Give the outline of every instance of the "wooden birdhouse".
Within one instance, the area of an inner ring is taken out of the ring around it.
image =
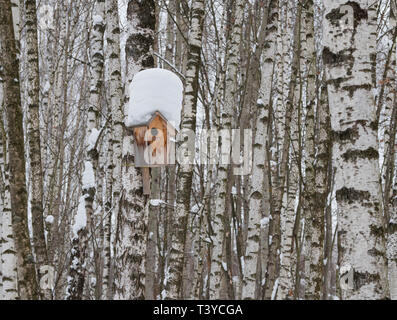
[[[147,123],[139,124],[132,127],[134,136],[135,164],[136,167],[158,167],[175,164],[175,144],[176,130],[159,111],[156,111],[148,121]]]
[[[144,180],[144,193],[147,194],[151,191],[148,186],[150,178],[149,168],[166,166],[175,164],[175,141],[177,130],[179,126],[182,106],[183,90],[183,84],[177,75],[167,70],[155,68],[153,69],[147,69],[136,74],[133,79],[129,87],[130,100],[128,106],[128,115],[126,126],[133,132],[134,138],[134,152],[135,166],[142,168]]]

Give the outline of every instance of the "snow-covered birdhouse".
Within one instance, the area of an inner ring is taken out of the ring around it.
[[[134,138],[134,143],[135,167],[158,167],[171,164],[175,164],[175,137],[179,126],[181,113],[183,93],[183,84],[177,75],[167,70],[155,68],[153,69],[147,69],[136,74],[133,79],[129,87],[129,97],[127,127],[133,130]]]

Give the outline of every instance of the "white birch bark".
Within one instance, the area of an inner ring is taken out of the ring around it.
[[[302,4],[298,2],[296,8],[288,2],[287,9],[286,28],[294,29],[292,43],[286,43],[285,48],[292,46],[293,53],[291,64],[287,65],[287,74],[284,80],[284,90],[287,94],[286,107],[289,103],[293,103],[292,117],[290,123],[289,128],[281,128],[283,136],[287,134],[290,136],[290,143],[288,172],[281,210],[280,222],[281,230],[280,255],[280,271],[277,294],[277,299],[282,300],[293,298],[296,283],[297,253],[298,249],[294,237],[294,226],[298,224],[298,215],[300,196],[300,179],[299,174],[301,157],[300,150],[300,134],[301,112],[305,70],[304,70],[306,42],[305,27],[304,21],[301,17],[302,8]],[[284,53],[288,53],[284,61],[286,62],[290,61],[290,56],[288,48]],[[295,23],[293,23],[292,10],[296,11]],[[291,72],[291,77],[287,77],[289,72]],[[295,81],[299,76],[299,82]],[[291,39],[288,34],[287,39]]]
[[[48,264],[47,251],[44,232],[43,205],[43,176],[41,150],[40,125],[39,112],[39,95],[40,85],[39,66],[38,43],[38,29],[36,7],[36,0],[29,1],[24,1],[24,18],[26,41],[24,48],[26,51],[26,58],[28,62],[24,66],[27,73],[27,111],[28,127],[29,157],[31,190],[30,201],[32,218],[33,234],[33,243],[36,260],[36,265],[39,283],[43,275],[41,271],[44,266]],[[42,298],[47,299],[51,299],[51,292],[48,290],[41,290]]]
[[[104,231],[103,232],[103,271],[102,298],[103,300],[112,298],[113,290],[111,281],[112,277],[111,271],[112,269],[111,259],[112,251],[112,211],[112,166],[113,160],[111,127],[106,129],[105,153],[104,174],[104,182],[105,184],[104,197],[103,224]],[[111,120],[111,113],[110,106],[108,103],[107,107],[107,111],[110,116],[109,123]]]
[[[260,250],[261,229],[268,229],[269,213],[269,209],[268,196],[264,195],[269,191],[268,180],[268,159],[267,148],[269,147],[268,134],[269,107],[272,102],[272,97],[271,92],[273,80],[274,64],[274,58],[276,51],[277,19],[278,13],[278,1],[273,0],[268,2],[268,14],[266,32],[266,45],[263,51],[263,55],[261,67],[261,82],[259,95],[260,99],[257,105],[257,116],[255,127],[256,133],[253,154],[253,168],[251,182],[251,192],[249,202],[249,217],[247,231],[247,244],[245,249],[242,294],[242,299],[256,299],[260,298],[260,291],[256,282],[258,272],[257,267],[262,255],[267,254]],[[262,274],[259,280],[262,280],[265,270],[261,270]]]
[[[118,2],[114,0],[105,0],[106,20],[106,42],[105,61],[107,61],[106,78],[109,82],[108,92],[109,96],[108,101],[111,118],[110,126],[111,130],[112,156],[112,166],[107,168],[112,169],[112,205],[111,213],[118,217],[120,210],[121,182],[121,165],[122,149],[123,127],[124,114],[123,110],[122,99],[121,69],[120,48],[120,32],[118,8]]]
[[[291,2],[284,0],[278,0],[279,13],[277,23],[278,27],[277,46],[276,61],[277,59],[277,105],[275,109],[275,130],[276,150],[279,157],[281,158],[280,153],[281,153],[282,143],[284,136],[286,102],[288,98],[288,83],[290,68],[289,68],[291,60],[289,52],[291,43],[291,32],[293,32],[291,17],[292,13],[288,11],[291,10]]]
[[[0,280],[2,283],[2,295],[0,298],[6,300],[14,300],[18,298],[16,258],[15,245],[12,227],[11,197],[10,193],[9,176],[7,153],[7,143],[5,131],[5,127],[3,119],[2,80],[0,86],[0,157],[0,163],[2,186],[2,192],[1,199],[2,203],[1,210],[1,226],[0,241],[1,243],[0,254],[2,278]],[[0,79],[2,77],[2,73],[0,70]],[[0,69],[2,69],[0,63]]]
[[[394,172],[394,180],[391,192],[390,207],[390,211],[391,215],[389,223],[387,251],[389,274],[390,298],[393,300],[397,300],[397,158],[395,155]]]
[[[92,33],[87,35],[87,42],[86,59],[91,61],[92,68],[87,73],[89,74],[88,81],[89,85],[88,92],[88,99],[82,103],[86,103],[87,116],[85,130],[85,161],[89,162],[92,169],[92,177],[95,182],[88,186],[83,186],[82,195],[86,195],[87,221],[87,229],[88,233],[87,238],[87,275],[85,281],[85,297],[100,299],[102,294],[103,254],[103,225],[102,223],[104,214],[102,203],[102,185],[103,181],[100,172],[100,165],[103,165],[103,158],[99,159],[102,146],[103,138],[103,128],[101,128],[101,117],[99,117],[103,100],[101,94],[104,80],[103,67],[103,36],[105,27],[104,22],[104,0],[92,3],[92,15],[87,13],[87,24],[93,24]],[[85,65],[85,70],[88,69]]]
[[[21,299],[36,299],[38,291],[33,256],[31,248],[28,230],[26,177],[25,170],[23,120],[20,96],[19,69],[18,51],[16,46],[12,16],[11,4],[9,0],[2,0],[0,3],[0,40],[2,43],[0,54],[0,63],[4,68],[3,77],[4,81],[3,86],[4,102],[6,113],[7,123],[12,125],[7,126],[9,164],[10,176],[10,186],[12,217],[13,231],[15,238],[15,244],[17,260],[18,278],[18,291]]]
[[[145,267],[147,220],[147,216],[145,208],[147,203],[147,197],[143,195],[142,174],[141,170],[134,167],[134,157],[133,150],[134,139],[131,129],[124,132],[123,141],[121,176],[122,185],[121,203],[121,211],[117,218],[117,239],[115,256],[116,260],[115,273],[115,299],[143,299],[145,294]],[[147,1],[129,0],[127,10],[127,24],[126,57],[126,89],[136,73],[146,68],[154,67],[153,49],[154,45],[155,22],[155,4],[153,0]],[[129,98],[128,92],[125,92],[125,105],[127,105]]]
[[[224,246],[225,228],[230,226],[223,225],[227,214],[227,192],[229,168],[230,154],[227,159],[223,160],[227,164],[219,163],[218,168],[217,186],[214,217],[211,222],[213,232],[212,243],[210,282],[210,299],[219,299],[224,293],[224,289],[221,282],[225,280],[225,274],[227,266],[226,258],[224,254]],[[222,143],[225,143],[231,147],[231,134],[233,109],[236,105],[237,87],[237,75],[239,60],[239,48],[242,37],[242,27],[246,2],[242,0],[236,0],[234,23],[229,46],[225,83],[225,100],[223,108],[221,111],[221,126],[226,135]]]
[[[2,229],[3,221],[3,212],[5,196],[5,185],[4,180],[5,164],[4,157],[5,155],[3,146],[4,142],[3,139],[3,135],[5,136],[4,132],[3,115],[3,81],[4,80],[0,80],[0,130],[1,128],[0,135],[0,214],[0,272],[0,300],[4,300],[3,287],[3,274],[2,269],[3,271],[2,253],[3,233]],[[0,78],[2,79],[2,72],[0,71]],[[0,64],[0,69],[1,71],[2,67]]]
[[[336,169],[336,178],[335,185],[338,208],[339,272],[342,299],[383,299],[388,297],[387,270],[385,258],[385,232],[382,222],[382,207],[380,195],[377,129],[374,98],[372,93],[373,85],[372,77],[375,66],[376,38],[377,26],[376,5],[370,6],[368,1],[325,0],[324,39],[323,59],[326,67],[332,131],[334,138],[334,157]]]
[[[111,110],[112,119],[111,123],[112,135],[113,165],[113,175],[112,191],[113,203],[112,201],[113,212],[117,215],[119,214],[119,210],[121,189],[121,168],[122,146],[123,129],[124,115],[122,103],[121,69],[120,50],[120,31],[117,1],[112,0],[106,1],[107,33],[106,61],[107,61],[109,74],[108,79],[110,80],[109,87],[109,102]]]
[[[308,62],[307,88],[306,141],[305,145],[306,151],[305,165],[306,169],[304,209],[305,209],[305,253],[306,299],[314,299],[318,300],[322,297],[324,265],[323,259],[324,255],[324,224],[327,195],[327,179],[328,167],[330,156],[329,134],[328,133],[329,129],[328,123],[329,119],[328,100],[320,101],[317,110],[317,116],[319,119],[318,136],[316,140],[315,120],[316,68],[317,63],[314,33],[314,2],[310,0],[305,7],[306,11],[305,19],[306,21],[307,52]]]
[[[97,193],[100,198],[101,194],[98,194],[98,186],[101,182],[98,179],[97,174],[99,154],[98,145],[99,132],[97,128],[98,124],[98,115],[101,105],[101,97],[104,73],[104,54],[103,49],[105,25],[105,0],[95,0],[92,16],[93,26],[90,51],[91,59],[91,66],[90,91],[87,110],[88,108],[86,131],[86,154],[85,161],[90,163],[90,165],[93,169],[94,178],[96,182],[94,186],[83,186],[82,192],[85,197],[86,207],[90,209],[87,212],[87,229],[88,233],[87,240],[92,236],[96,236],[90,232],[94,229],[95,224],[92,216],[94,209],[94,200]],[[107,293],[109,270],[108,263],[104,263],[103,268],[103,284],[101,290],[104,297]],[[109,252],[106,250],[104,259],[111,259],[105,255]],[[106,221],[106,214],[101,217]],[[89,246],[94,241],[90,241],[87,245]]]
[[[175,299],[184,297],[183,288],[183,264],[188,218],[190,211],[190,205],[193,170],[193,164],[181,164],[179,167],[180,172],[178,178],[178,184],[174,224],[172,245],[170,263],[170,288],[169,290],[170,298]],[[199,72],[201,61],[201,54],[205,4],[205,0],[194,0],[192,4],[192,17],[188,41],[188,50],[187,65],[181,124],[181,131],[186,130],[196,131],[196,115],[197,109]]]
[[[272,192],[273,204],[272,218],[269,227],[269,255],[267,271],[266,288],[265,295],[267,299],[272,299],[276,298],[280,282],[278,278],[278,274],[277,267],[278,263],[283,256],[280,257],[280,242],[286,243],[288,238],[292,238],[292,232],[291,223],[289,223],[288,228],[281,229],[281,222],[283,219],[283,226],[287,224],[284,222],[292,220],[286,216],[285,203],[287,199],[286,188],[288,166],[289,162],[291,138],[293,127],[292,123],[294,111],[294,103],[297,75],[299,71],[298,67],[299,61],[299,27],[301,12],[301,6],[298,5],[295,23],[293,27],[292,46],[291,75],[288,81],[288,92],[285,103],[285,111],[282,132],[283,139],[281,149],[278,150],[279,156],[279,172],[274,183],[275,185]],[[278,299],[285,299],[285,296],[278,295]],[[285,284],[280,294],[285,293]],[[288,267],[288,263],[284,262],[284,265]],[[285,280],[286,276],[284,273],[283,277]],[[289,241],[288,245],[292,244]]]
[[[392,46],[390,50],[390,62],[386,73],[387,77],[385,80],[388,91],[383,112],[382,112],[380,121],[381,125],[381,132],[384,131],[384,159],[383,164],[385,180],[384,185],[384,209],[386,221],[388,228],[387,248],[388,270],[388,276],[390,291],[390,297],[393,301],[397,299],[397,170],[397,161],[395,143],[396,143],[397,111],[396,103],[397,99],[396,90],[396,47],[397,23],[396,19],[397,11],[397,1],[391,0],[390,16],[391,38]]]
[[[63,165],[64,147],[62,127],[62,122],[65,118],[63,111],[66,105],[66,97],[65,92],[68,90],[66,85],[67,81],[68,61],[67,56],[71,46],[69,42],[70,30],[69,11],[66,2],[59,5],[57,9],[57,15],[59,26],[59,31],[54,50],[57,54],[59,49],[60,55],[55,69],[51,72],[54,72],[54,87],[53,92],[50,96],[50,107],[52,112],[51,127],[49,141],[49,162],[47,168],[47,177],[45,185],[47,203],[45,205],[45,218],[51,214],[54,218],[54,222],[48,227],[47,242],[47,249],[49,262],[56,266],[59,264],[59,253],[56,249],[60,242],[61,235],[60,234],[59,225],[61,218],[59,214],[61,186],[60,179],[63,175]]]

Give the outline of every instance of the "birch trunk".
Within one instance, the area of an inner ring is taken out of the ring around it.
[[[31,186],[31,208],[33,232],[33,241],[38,273],[38,283],[44,274],[42,274],[43,267],[48,264],[47,250],[44,233],[43,206],[43,176],[41,152],[39,106],[40,79],[39,72],[38,39],[37,33],[38,31],[36,7],[36,0],[24,1],[24,18],[26,37],[26,43],[25,47],[26,53],[26,58],[28,62],[25,66],[27,74],[27,84],[28,90],[27,94],[28,128],[29,155]],[[51,299],[51,294],[50,290],[45,290],[41,292],[43,299]]]
[[[336,197],[338,205],[339,270],[342,299],[383,299],[388,297],[387,270],[385,258],[385,232],[382,221],[379,174],[377,129],[374,98],[372,91],[373,87],[372,74],[375,67],[377,20],[376,13],[377,5],[369,6],[368,1],[332,1],[328,0],[324,2],[325,7],[323,60],[326,67],[332,131],[334,138],[334,157],[336,169]]]
[[[104,229],[103,242],[103,276],[102,299],[104,300],[112,298],[113,291],[112,282],[111,284],[112,274],[111,272],[112,268],[111,258],[112,252],[112,242],[111,244],[112,236],[112,181],[112,171],[113,157],[111,128],[107,127],[106,130],[105,154],[104,175],[105,185],[103,219]],[[110,116],[107,122],[111,122],[111,114],[110,105],[107,103],[107,111]]]
[[[316,90],[316,76],[317,64],[314,31],[314,5],[313,1],[308,1],[306,7],[307,34],[308,64],[307,108],[306,123],[306,144],[307,156],[305,160],[306,165],[305,202],[305,251],[306,299],[312,299],[319,300],[322,296],[324,269],[324,242],[325,232],[324,226],[327,195],[328,168],[331,151],[329,141],[329,113],[327,100],[321,100],[318,105],[317,116],[319,120],[318,136],[316,140],[315,104]]]
[[[122,165],[122,192],[120,200],[121,209],[117,219],[116,269],[115,294],[115,299],[143,299],[145,295],[145,260],[146,250],[147,216],[145,208],[147,204],[147,197],[143,195],[142,174],[140,170],[134,167],[134,158],[133,149],[134,139],[131,130],[127,130],[123,136]],[[154,36],[156,23],[155,18],[155,4],[154,0],[146,1],[129,0],[127,11],[127,29],[128,35],[125,49],[127,66],[126,87],[130,84],[135,74],[143,69],[154,67],[153,49],[154,45]],[[127,90],[125,96],[126,106],[129,99]]]
[[[3,213],[5,194],[4,172],[5,172],[4,163],[4,159],[3,136],[3,130],[0,133],[0,191],[0,214],[1,212],[0,219],[0,300],[4,300],[3,287],[3,270],[2,253],[3,233],[2,229],[3,221]],[[0,121],[0,128],[3,128],[3,96],[2,79],[0,82],[0,114],[1,112]],[[0,64],[0,69],[2,68]],[[1,78],[1,72],[0,75]]]
[[[0,163],[2,186],[3,188],[2,193],[1,230],[0,238],[1,244],[1,248],[0,255],[2,271],[2,278],[0,279],[2,283],[2,295],[1,299],[8,300],[13,300],[18,299],[17,264],[16,266],[17,258],[15,248],[15,242],[12,227],[12,220],[11,201],[9,175],[7,144],[7,140],[5,127],[3,119],[3,96],[0,97]],[[2,80],[0,84],[0,94],[2,95]],[[3,80],[4,74],[0,71],[0,76]],[[1,68],[2,64],[0,62],[0,70],[4,69]]]
[[[219,161],[218,167],[217,186],[214,217],[211,222],[213,232],[212,243],[210,282],[209,292],[210,294],[210,299],[218,299],[224,296],[227,267],[226,257],[224,253],[226,229],[224,228],[229,228],[228,219],[228,212],[227,208],[230,197],[228,193],[228,180],[230,168],[229,164],[231,151],[225,159]],[[235,6],[235,13],[233,29],[231,34],[230,45],[228,53],[225,83],[225,96],[223,109],[221,111],[221,126],[225,133],[225,137],[221,143],[231,146],[231,135],[233,110],[236,104],[237,92],[237,76],[239,60],[239,49],[242,36],[242,27],[244,16],[244,12],[246,1],[238,0]]]
[[[274,299],[277,293],[279,282],[277,267],[280,261],[279,253],[282,234],[287,232],[292,239],[292,230],[281,230],[281,217],[285,195],[285,185],[287,181],[287,174],[290,151],[291,136],[290,131],[292,119],[294,104],[295,89],[298,70],[299,58],[299,37],[301,10],[301,6],[298,6],[297,16],[294,27],[294,33],[292,45],[293,51],[291,65],[291,75],[287,91],[288,93],[285,106],[285,118],[282,131],[283,140],[282,145],[282,149],[278,152],[281,156],[280,169],[276,184],[272,194],[273,200],[273,205],[272,218],[269,227],[269,253],[265,297],[268,299]],[[285,261],[283,265],[288,265]]]
[[[274,66],[274,57],[276,50],[276,45],[278,6],[278,0],[271,0],[268,4],[268,20],[261,23],[267,23],[266,30],[266,45],[264,49],[261,76],[261,81],[257,111],[255,130],[256,130],[253,154],[253,166],[249,204],[249,213],[247,241],[246,250],[244,260],[242,299],[257,299],[261,297],[258,286],[261,284],[256,283],[257,275],[257,271],[258,261],[261,261],[261,255],[267,254],[260,251],[260,245],[261,231],[268,228],[269,214],[269,203],[264,199],[268,199],[265,193],[269,191],[268,181],[267,176],[269,168],[268,169],[267,149],[269,145],[268,136],[268,130],[269,112],[272,96],[272,89]],[[259,278],[261,281],[266,270],[261,270],[262,272]]]
[[[306,163],[306,182],[305,205],[306,214],[305,223],[305,237],[306,263],[305,267],[306,281],[306,299],[313,299],[318,300],[322,298],[324,267],[324,241],[325,233],[324,225],[325,213],[327,205],[327,193],[328,169],[330,158],[331,150],[329,138],[329,123],[328,99],[320,101],[317,113],[319,119],[318,138],[315,137],[315,125],[314,104],[308,107],[306,132],[307,136],[306,145],[309,151]]]
[[[387,248],[388,270],[390,293],[390,297],[393,301],[397,299],[397,171],[396,160],[397,160],[395,148],[396,143],[397,117],[397,109],[396,104],[397,100],[396,89],[396,43],[397,27],[396,23],[397,6],[397,2],[394,0],[391,3],[391,9],[390,24],[393,29],[391,30],[392,38],[392,45],[390,55],[390,66],[386,65],[387,78],[385,79],[388,89],[388,93],[383,114],[384,119],[390,119],[390,121],[384,121],[386,126],[384,136],[384,158],[383,165],[385,169],[384,198],[384,214],[388,228]]]
[[[390,207],[390,211],[392,214],[389,221],[388,230],[388,244],[387,250],[388,256],[389,279],[390,291],[390,298],[393,300],[397,300],[397,158],[394,154],[394,180],[391,192],[391,197],[389,205]],[[394,131],[396,126],[394,123]]]
[[[168,274],[169,262],[172,246],[172,240],[173,221],[175,208],[176,190],[176,165],[169,165],[166,169],[166,174],[167,178],[166,189],[167,190],[166,201],[168,204],[166,216],[164,219],[164,245],[162,265],[162,282],[160,287],[164,289],[168,287],[168,278],[166,275]],[[176,2],[179,0],[169,0],[167,10],[168,13],[167,18],[167,34],[166,45],[165,58],[170,64],[165,63],[164,68],[173,72],[173,68],[172,66],[175,60],[173,53],[173,49],[177,47],[176,42],[177,36],[174,35],[175,31],[174,25],[176,9]]]
[[[17,254],[18,285],[19,297],[22,299],[36,299],[38,290],[33,257],[30,242],[28,230],[27,211],[27,197],[25,167],[24,148],[23,120],[20,97],[19,72],[19,61],[17,57],[18,54],[15,42],[13,21],[12,20],[11,4],[9,0],[2,0],[0,3],[0,40],[2,44],[0,53],[1,58],[0,63],[4,69],[3,79],[4,81],[3,86],[4,102],[8,124],[13,124],[8,126],[7,130],[9,144],[8,145],[9,159],[10,181],[11,206],[12,212],[13,232],[15,236],[15,246]]]
[[[393,81],[394,88],[392,90],[394,96],[392,99],[393,103],[389,126],[385,135],[385,159],[384,161],[386,169],[386,175],[384,191],[384,200],[385,216],[388,229],[387,248],[388,270],[390,293],[390,298],[393,300],[397,299],[397,170],[397,166],[396,162],[397,160],[395,148],[396,144],[397,124],[397,106],[396,108],[397,97],[395,90],[396,82]],[[388,142],[386,145],[386,138]]]
[[[52,223],[48,231],[47,240],[47,249],[49,261],[58,269],[60,263],[59,258],[60,252],[56,248],[61,245],[61,240],[63,236],[60,231],[60,223],[62,220],[60,213],[62,183],[59,182],[62,181],[64,166],[63,160],[65,151],[63,130],[67,118],[64,112],[67,106],[66,100],[67,94],[68,61],[67,57],[70,49],[70,9],[65,2],[58,7],[57,14],[59,21],[59,32],[55,50],[56,53],[58,49],[61,53],[58,60],[57,67],[53,69],[54,75],[54,91],[50,98],[52,113],[52,118],[49,142],[50,153],[49,158],[46,192],[47,194],[47,199],[45,216],[53,216],[54,223]]]
[[[156,266],[157,258],[156,254],[157,250],[157,228],[158,218],[160,215],[160,209],[158,204],[157,206],[154,202],[150,202],[146,209],[150,210],[149,211],[148,215],[146,248],[145,267],[145,299],[150,300],[156,300]],[[161,168],[151,168],[151,190],[150,199],[160,199],[160,188]]]
[[[87,109],[86,140],[86,153],[85,160],[93,169],[93,173],[95,182],[95,186],[83,186],[83,197],[85,195],[86,207],[91,209],[87,213],[87,220],[91,221],[93,217],[91,217],[94,210],[94,202],[96,194],[98,194],[98,184],[100,184],[97,175],[99,154],[98,145],[99,132],[97,128],[98,124],[98,115],[101,105],[101,97],[104,73],[104,56],[103,47],[105,26],[104,22],[105,18],[105,0],[95,0],[92,16],[93,20],[93,26],[92,37],[90,40],[91,70],[89,99]],[[108,280],[109,273],[107,268],[108,264],[104,265],[105,272],[102,289],[104,296],[107,294]],[[89,223],[87,226],[87,239],[91,238],[91,232],[96,226]]]
[[[183,285],[182,277],[183,273],[183,263],[187,226],[188,218],[190,211],[190,205],[193,171],[193,164],[180,164],[179,170],[177,195],[172,244],[170,264],[170,288],[169,292],[172,299],[184,298],[184,294],[182,289]],[[196,115],[197,109],[199,72],[201,61],[202,33],[203,33],[204,18],[205,0],[194,0],[192,4],[192,16],[188,44],[188,48],[187,65],[182,115],[180,127],[182,134],[184,130],[190,130],[190,132],[196,132]]]

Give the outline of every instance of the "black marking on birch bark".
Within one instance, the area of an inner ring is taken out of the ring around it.
[[[368,19],[368,11],[364,9],[362,9],[358,3],[353,1],[349,1],[343,5],[345,5],[351,6],[349,7],[352,7],[354,16],[354,29],[356,29],[360,21],[364,19]],[[341,11],[340,7],[339,7],[335,9],[334,9],[329,13],[326,15],[326,19],[328,19],[333,26],[340,26],[341,20],[346,14],[346,13]]]
[[[371,248],[373,249],[368,250],[368,254],[371,256],[376,257],[381,257],[386,258],[386,256],[385,252],[377,250],[376,248]]]
[[[356,91],[360,89],[369,90],[371,90],[372,87],[371,84],[365,84],[361,85],[356,85],[346,86],[342,87],[342,89],[349,92],[349,95],[351,99]]]
[[[333,85],[336,89],[340,89],[341,85],[341,83],[342,83],[348,80],[350,78],[340,77],[339,78],[331,79],[329,79],[326,81],[327,85]],[[342,100],[343,102],[343,97]]]
[[[353,53],[357,50],[352,46],[351,48],[342,50],[338,52],[332,52],[327,46],[323,50],[323,60],[326,65],[337,66],[343,64],[347,64],[346,73],[347,76],[352,76],[352,72],[355,60]],[[340,84],[348,79],[348,77],[340,77],[335,79],[329,79],[326,83],[333,83],[337,89],[340,87]]]
[[[356,128],[349,128],[343,131],[333,131],[332,133],[332,137],[335,142],[352,141],[354,141],[358,139],[359,137],[358,129]]]
[[[360,137],[357,126],[359,125],[365,128],[369,128],[375,131],[377,131],[378,127],[378,125],[376,121],[375,121],[368,123],[368,121],[364,120],[358,120],[356,121],[355,121],[353,126],[345,130],[341,131],[332,131],[332,137],[333,141],[338,142],[353,142],[353,143]]]
[[[256,200],[260,200],[262,198],[262,194],[260,192],[256,191],[251,195],[251,199],[252,198]]]
[[[377,159],[379,158],[379,154],[378,151],[371,147],[365,150],[349,150],[345,152],[342,156],[345,161],[355,161],[359,158],[364,159]]]
[[[130,0],[128,4],[127,11],[127,17],[131,17],[135,16],[139,17],[137,25],[138,28],[148,29],[155,30],[155,2],[152,0]]]
[[[378,238],[383,237],[384,237],[385,234],[383,226],[374,225],[370,225],[370,234]]]
[[[397,223],[390,222],[388,226],[388,232],[389,234],[396,233],[397,231]]]
[[[146,68],[153,66],[154,62],[153,57],[151,53],[153,44],[153,36],[150,34],[142,34],[134,34],[129,37],[126,42],[126,55],[133,58],[133,60],[137,62],[142,61],[142,67]]]
[[[99,153],[97,149],[92,149],[88,151],[88,155],[89,155],[91,159],[96,160],[100,159],[99,158]]]
[[[352,52],[349,50],[343,50],[337,53],[332,52],[329,48],[329,47],[325,46],[322,53],[323,57],[323,60],[325,64],[333,65],[337,65],[344,62],[349,63],[350,63],[354,62],[354,58],[352,56]]]
[[[368,191],[358,190],[357,190],[353,188],[348,188],[344,187],[336,191],[336,198],[338,202],[346,202],[349,204],[351,204],[358,201],[369,199],[371,195]]]
[[[378,274],[371,274],[367,272],[359,272],[355,271],[353,276],[354,290],[358,290],[363,286],[370,283],[379,283],[380,281],[380,275]]]
[[[371,53],[370,56],[371,66],[371,70],[368,71],[371,72],[371,76],[372,84],[375,88],[377,84],[376,77],[376,58],[377,54],[375,53]]]
[[[134,212],[139,212],[143,211],[143,207],[141,205],[137,204],[130,203],[128,200],[123,198],[122,202],[121,200],[121,205],[124,207],[129,209]],[[136,192],[134,193],[138,196],[143,196],[143,192],[141,189],[143,188],[138,188]]]
[[[103,59],[103,54],[100,52],[95,52],[93,56],[93,59],[97,59],[102,61]],[[103,65],[103,63],[99,63],[99,66],[102,67]]]
[[[101,33],[104,33],[105,29],[106,28],[104,23],[99,23],[94,25],[94,30]]]

